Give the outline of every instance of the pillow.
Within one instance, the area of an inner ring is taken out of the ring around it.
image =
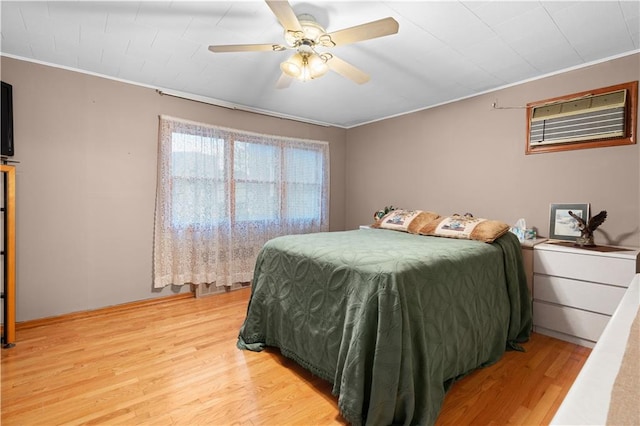
[[[422,227],[440,217],[437,213],[428,211],[396,209],[388,213],[372,225],[373,228],[387,229],[417,234]]]
[[[508,224],[498,221],[479,218],[475,218],[470,215],[461,216],[459,215],[451,215],[453,216],[444,217],[437,219],[425,225],[419,230],[419,234],[424,235],[477,240],[489,243],[508,232],[510,227]]]

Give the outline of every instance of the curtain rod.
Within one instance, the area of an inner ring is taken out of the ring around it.
[[[159,95],[164,96],[164,95],[181,99],[197,102],[229,109],[258,114],[277,118],[295,121],[307,124],[311,124],[326,127],[337,127],[328,123],[311,120],[293,116],[260,109],[236,104],[212,98],[176,91],[155,89]]]
[[[190,120],[163,114],[159,114],[159,120],[166,120],[191,126],[198,126],[238,135],[242,135],[263,138],[276,139],[280,141],[285,140],[292,142],[303,143],[309,144],[310,143],[329,146],[329,141],[283,136],[279,135],[265,134],[238,129]]]

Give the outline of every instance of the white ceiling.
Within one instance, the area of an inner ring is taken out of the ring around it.
[[[30,2],[1,0],[1,51],[3,55],[69,68],[165,90],[188,94],[252,109],[346,128],[444,103],[556,72],[639,51],[640,47],[640,1],[490,1],[354,2],[328,1],[290,2],[296,14],[309,13],[330,32],[390,16],[399,22],[399,34],[330,49],[332,53],[370,74],[371,80],[361,86],[332,72],[319,79],[303,83],[295,80],[288,89],[275,89],[280,74],[279,63],[291,55],[290,51],[280,52],[210,53],[207,48],[212,44],[283,43],[283,30],[267,5],[261,1],[195,1],[151,2],[109,1]]]

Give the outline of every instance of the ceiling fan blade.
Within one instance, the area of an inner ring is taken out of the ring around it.
[[[294,78],[284,73],[282,73],[276,84],[276,88],[279,89],[283,89],[288,88],[291,84]]]
[[[235,52],[264,51],[278,51],[285,50],[285,47],[277,44],[248,44],[246,45],[211,45],[208,49],[212,52],[216,53]]]
[[[385,36],[397,33],[399,28],[399,23],[394,19],[390,17],[383,19],[344,29],[333,32],[328,34],[335,45],[343,45],[366,40]]]
[[[334,54],[334,56],[326,62],[329,68],[339,74],[359,84],[367,83],[370,79],[370,76],[361,70],[350,64],[349,63],[338,58]]]
[[[287,1],[279,0],[266,0],[267,5],[268,5],[278,20],[285,30],[296,31],[302,31],[302,28],[298,19],[295,13],[290,5]]]

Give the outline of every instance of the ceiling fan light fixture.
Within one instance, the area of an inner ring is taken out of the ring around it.
[[[309,75],[311,79],[322,77],[329,69],[329,68],[325,60],[319,55],[314,53],[307,58],[307,64],[309,71]]]
[[[283,72],[291,77],[299,79],[302,74],[303,74],[304,60],[300,53],[295,53],[286,61],[281,63],[280,67]]]
[[[306,81],[317,78],[322,77],[329,69],[325,58],[315,53],[309,54],[297,52],[286,61],[281,63],[280,66],[282,72],[301,81]]]

